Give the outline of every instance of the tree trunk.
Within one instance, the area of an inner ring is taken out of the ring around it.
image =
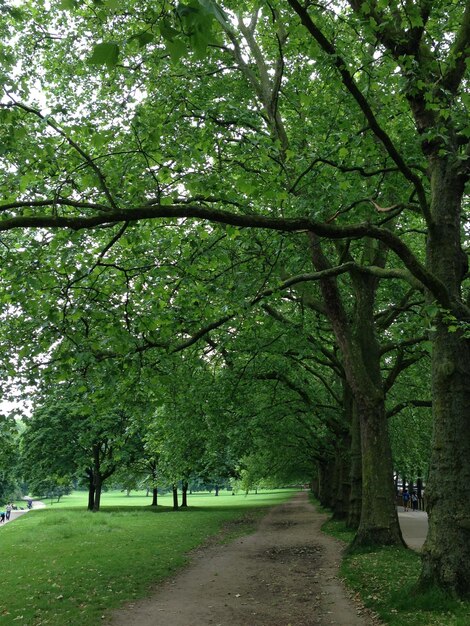
[[[157,503],[158,497],[158,491],[157,487],[154,487],[152,490],[152,501],[151,506],[157,506],[158,502]]]
[[[95,496],[94,499],[93,508],[93,512],[98,512],[100,509],[100,504],[102,488],[102,478],[100,473],[96,473],[94,477]]]
[[[351,452],[350,475],[350,496],[347,525],[349,528],[356,529],[359,527],[362,507],[362,462],[361,443],[360,422],[356,403],[353,401],[351,425]]]
[[[87,472],[89,482],[88,493],[88,504],[87,508],[89,511],[93,511],[95,495],[95,489],[94,485],[93,474],[91,470]]]
[[[319,479],[318,492],[318,498],[323,507],[332,508],[334,504],[334,480],[335,464],[333,459],[328,459],[319,461],[318,466],[318,475]]]
[[[311,490],[315,498],[319,499],[319,483],[318,470],[317,473],[312,479],[311,482]]]
[[[184,480],[182,482],[182,498],[181,507],[186,507],[186,509],[188,505],[187,502],[188,482]]]
[[[373,545],[403,545],[393,493],[393,469],[385,406],[385,395],[381,374],[380,351],[375,329],[374,308],[377,278],[351,271],[351,279],[355,300],[352,324],[344,307],[335,278],[320,279],[324,305],[342,355],[345,375],[354,397],[360,422],[362,465],[362,500],[361,517],[357,534],[351,548]],[[317,271],[327,269],[330,265],[321,248],[319,238],[310,233],[312,260]],[[383,252],[366,242],[364,246],[364,259],[378,265],[383,264]]]
[[[219,485],[215,485],[215,496],[218,496],[219,494]]]
[[[461,597],[469,596],[470,590],[470,341],[462,336],[459,330],[453,333],[439,315],[435,324],[436,328],[431,338],[433,342],[432,363],[432,392],[434,425],[432,454],[429,477],[426,487],[426,498],[429,517],[429,532],[423,550],[421,585],[427,587],[435,585]],[[431,182],[433,197],[431,208],[433,226],[429,231],[427,246],[427,268],[445,284],[452,298],[453,312],[457,319],[468,322],[463,311],[458,311],[461,300],[461,283],[468,269],[465,256],[460,246],[461,230],[461,200],[465,184],[455,173],[454,168],[458,162],[436,156],[430,158]]]
[[[177,510],[179,509],[178,500],[178,495],[177,486],[175,483],[172,487],[173,501],[173,510]]]
[[[337,448],[335,462],[337,470],[337,478],[336,491],[333,506],[333,519],[340,520],[344,520],[348,518],[349,513],[350,491],[350,467],[349,438],[346,435]]]
[[[337,478],[336,491],[333,506],[333,518],[339,520],[347,520],[349,515],[350,496],[351,488],[351,434],[350,430],[352,419],[352,413],[354,404],[352,391],[347,383],[343,378],[341,382],[343,391],[342,396],[344,425],[333,431],[336,436],[335,458],[335,462],[337,470]]]
[[[358,403],[358,409],[361,415],[362,486],[362,501],[361,516],[357,534],[352,547],[374,545],[405,545],[400,530],[396,508],[392,472],[391,473],[392,461],[384,403],[372,405]]]
[[[421,477],[421,473],[420,469],[418,473],[417,484],[417,485],[418,506],[420,510],[424,510],[423,497],[423,481]]]

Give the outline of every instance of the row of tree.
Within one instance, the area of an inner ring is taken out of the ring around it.
[[[234,489],[250,490],[262,485],[301,484],[310,481],[323,503],[333,508],[337,517],[346,518],[352,527],[358,527],[360,507],[351,507],[350,415],[343,416],[345,398],[337,398],[338,404],[327,404],[326,394],[321,408],[295,384],[295,370],[288,372],[278,364],[271,372],[261,373],[259,364],[248,374],[238,371],[235,381],[232,373],[227,381],[218,369],[215,377],[204,362],[194,359],[193,363],[173,363],[170,388],[162,389],[159,404],[139,400],[135,387],[130,394],[124,386],[114,401],[112,395],[119,388],[107,389],[95,379],[95,390],[76,379],[73,384],[61,383],[54,391],[49,387],[43,399],[37,398],[34,413],[14,428],[15,422],[4,420],[10,426],[9,435],[1,438],[10,482],[2,480],[2,499],[10,499],[19,488],[38,497],[61,497],[77,486],[89,488],[88,509],[99,511],[103,487],[117,486],[127,491],[146,488],[153,493],[152,505],[157,505],[157,492],[179,484],[183,492],[183,506],[187,503],[187,490],[212,484],[217,495],[220,486],[230,481]],[[395,464],[412,476],[416,467],[426,467],[429,459],[429,431],[421,421],[412,446],[403,446],[401,416],[391,418],[395,437]],[[318,396],[327,383],[325,379],[317,388]],[[276,360],[285,356],[271,351]],[[333,380],[328,392],[333,395]],[[259,381],[255,388],[253,377]]]
[[[430,426],[424,407],[432,406],[434,437],[427,493],[431,529],[423,554],[422,585],[437,585],[463,596],[470,591],[470,434],[468,421],[470,361],[465,189],[470,171],[467,78],[470,26],[470,3],[464,0],[405,3],[376,0],[301,4],[295,0],[148,2],[93,1],[88,5],[60,0],[5,7],[1,55],[4,96],[0,104],[2,275],[4,377],[21,376],[49,397],[70,380],[80,412],[118,423],[128,394],[164,415],[174,450],[188,443],[188,464],[193,467],[207,442],[217,465],[220,450],[304,476],[318,467],[319,487],[357,530],[356,545],[402,543],[394,502],[389,421],[406,415],[398,434],[402,450],[414,450]]]

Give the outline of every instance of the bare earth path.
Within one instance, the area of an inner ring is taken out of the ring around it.
[[[257,531],[248,537],[243,537],[227,545],[219,545],[200,550],[189,566],[172,580],[165,582],[152,597],[135,603],[114,613],[111,626],[324,626],[333,624],[340,626],[369,626],[376,624],[366,611],[350,599],[337,575],[337,571],[341,556],[341,544],[334,539],[321,533],[320,528],[327,516],[317,512],[309,502],[307,492],[298,494],[291,500],[272,509],[263,519]]]

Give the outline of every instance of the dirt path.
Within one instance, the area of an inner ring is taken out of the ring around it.
[[[255,533],[226,545],[210,547],[200,551],[189,566],[172,580],[166,581],[153,596],[114,613],[111,624],[117,626],[323,626],[334,624],[342,626],[370,626],[375,623],[365,610],[351,600],[336,575],[341,556],[341,544],[334,539],[321,533],[320,528],[327,516],[317,512],[309,502],[307,492],[298,494],[290,501],[273,509],[263,520]]]

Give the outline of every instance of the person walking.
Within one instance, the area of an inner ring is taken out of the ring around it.
[[[413,491],[412,495],[411,493],[412,511],[417,511],[418,509],[418,497],[416,491]]]
[[[12,509],[12,504],[10,503],[8,503],[6,507],[6,520],[9,521]]]
[[[404,512],[407,512],[408,510],[410,495],[407,488],[405,488],[403,489],[403,493],[402,495]]]

